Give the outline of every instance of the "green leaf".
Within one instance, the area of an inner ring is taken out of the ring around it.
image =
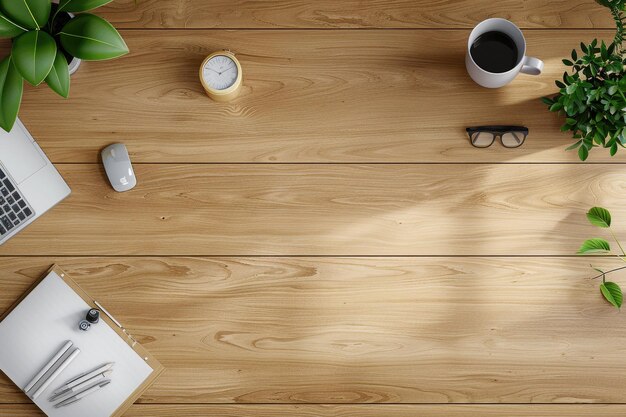
[[[554,112],[559,110],[563,108],[563,105],[559,102],[555,102],[549,109],[549,111]]]
[[[567,86],[566,90],[567,94],[571,94],[575,93],[578,86],[577,84],[571,84]]]
[[[115,58],[128,53],[128,48],[118,31],[108,22],[100,17],[90,14],[82,14],[67,23],[60,32],[60,37],[61,43],[67,52],[78,58],[86,60],[103,60]]]
[[[18,114],[22,98],[23,88],[23,79],[13,64],[11,56],[10,55],[0,62],[0,127],[8,132],[12,129]]]
[[[614,156],[617,153],[618,147],[617,143],[613,143],[610,148],[610,156]]]
[[[617,283],[611,282],[603,282],[600,286],[601,293],[608,302],[614,306],[619,309],[621,307],[623,299],[623,294],[621,289]]]
[[[616,91],[617,93],[618,87],[617,85],[613,85],[609,87],[608,92],[609,95],[614,95]]]
[[[608,54],[611,55],[612,55],[615,50],[616,46],[616,44],[615,43],[611,43],[608,48]]]
[[[56,41],[47,33],[42,31],[31,31],[23,34],[14,40],[11,54],[16,67],[24,79],[34,86],[39,85],[48,75],[53,65],[57,51]]]
[[[49,87],[59,95],[65,98],[69,97],[70,81],[70,77],[68,63],[62,51],[58,50],[56,56],[53,66],[45,80]]]
[[[585,161],[588,157],[589,152],[587,148],[585,146],[581,146],[578,150],[578,154],[581,161]]]
[[[585,241],[581,246],[577,254],[600,253],[606,253],[610,251],[610,247],[609,243],[605,240],[600,238],[593,238]]]
[[[582,140],[580,140],[566,148],[566,151],[572,150],[578,148],[582,142]]]
[[[61,0],[59,4],[59,11],[63,11],[76,13],[88,11],[102,6],[108,4],[113,0]]]
[[[550,98],[546,97],[542,97],[541,99],[543,103],[549,106],[552,106],[550,105],[554,104],[554,100],[553,100]]]
[[[8,37],[12,38],[17,36],[21,34],[27,30],[18,25],[14,22],[4,15],[0,13],[0,37]]]
[[[593,141],[599,145],[605,144],[604,143],[605,137],[603,136],[598,132],[597,131],[593,137]]]
[[[575,49],[572,49],[571,56],[572,60],[576,61],[577,59],[577,53]]]
[[[588,219],[591,224],[599,227],[606,228],[610,227],[611,223],[611,217],[610,213],[607,209],[600,207],[593,207],[586,214]]]
[[[573,66],[573,62],[567,59],[562,59],[563,64],[567,66]]]
[[[25,28],[38,30],[45,26],[50,15],[51,7],[51,0],[0,0],[0,8],[6,16],[16,23]]]

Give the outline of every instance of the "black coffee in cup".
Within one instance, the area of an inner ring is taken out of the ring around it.
[[[475,63],[484,70],[493,73],[504,73],[514,68],[518,62],[518,49],[516,44],[511,37],[504,33],[499,31],[488,31],[478,36],[472,44],[470,50],[470,54]]]

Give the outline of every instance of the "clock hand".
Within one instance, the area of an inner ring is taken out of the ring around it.
[[[219,72],[208,67],[205,68],[221,75],[221,73],[219,73]]]
[[[234,66],[232,66],[226,69],[221,72],[218,72],[219,77],[220,76],[226,72],[227,72],[231,70],[237,68]]]

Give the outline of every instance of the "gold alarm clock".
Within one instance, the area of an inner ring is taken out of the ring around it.
[[[232,52],[228,51],[217,51],[206,57],[201,66],[199,72],[200,80],[208,96],[214,100],[220,102],[227,102],[237,97],[241,89],[243,76],[241,65]]]

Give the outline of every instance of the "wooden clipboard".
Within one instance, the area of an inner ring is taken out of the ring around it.
[[[128,331],[118,325],[119,321],[113,320],[109,317],[110,313],[102,311],[96,300],[91,297],[73,280],[69,276],[62,268],[55,264],[44,274],[5,312],[0,317],[0,322],[6,318],[51,272],[55,273],[87,303],[91,308],[95,308],[101,310],[100,320],[104,321],[154,370],[146,379],[118,408],[110,417],[121,417],[157,379],[165,370],[161,363],[153,356],[140,344],[136,340]]]

